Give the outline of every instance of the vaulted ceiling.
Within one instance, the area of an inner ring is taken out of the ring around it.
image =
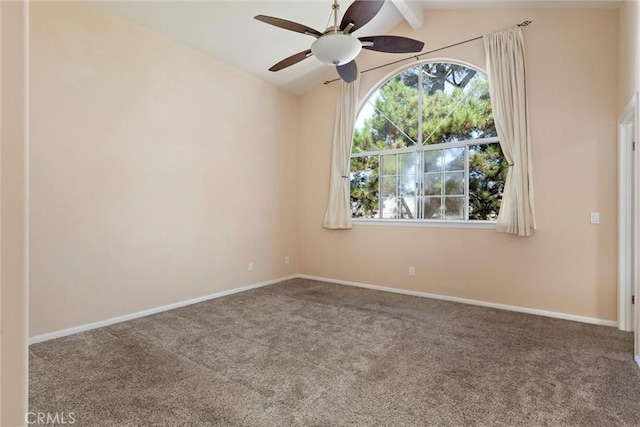
[[[276,73],[267,71],[269,67],[284,58],[309,48],[314,39],[308,36],[277,28],[252,19],[257,14],[269,15],[297,22],[322,31],[329,25],[332,0],[186,1],[173,1],[94,1],[98,6],[115,14],[131,20],[215,59],[295,93],[302,94],[315,84],[335,75],[334,67],[309,59]],[[478,1],[387,0],[379,14],[368,24],[354,33],[356,36],[385,34],[404,20],[415,28],[421,27],[425,9],[439,8],[496,7],[616,7],[619,2],[570,0],[562,1]],[[341,12],[346,10],[353,0],[340,0]]]

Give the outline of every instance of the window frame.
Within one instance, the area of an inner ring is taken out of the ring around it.
[[[461,224],[480,224],[486,226],[479,228],[484,228],[488,225],[495,225],[497,221],[487,220],[469,220],[469,151],[468,147],[475,145],[483,145],[499,143],[499,137],[491,137],[477,139],[444,143],[378,151],[371,151],[352,154],[350,158],[377,156],[380,157],[387,155],[410,153],[420,153],[420,160],[418,166],[420,172],[416,174],[417,184],[422,189],[424,184],[423,179],[425,173],[423,165],[423,156],[425,152],[464,147],[465,151],[464,164],[465,164],[464,175],[464,213],[465,219],[426,219],[421,217],[410,219],[406,219],[384,218],[380,217],[382,210],[378,209],[378,216],[373,218],[366,218],[352,217],[352,221],[359,223],[369,223],[378,222],[382,223],[393,222],[400,224],[409,223],[419,223],[436,224],[447,223],[460,225]],[[383,174],[379,174],[378,178],[379,182],[379,188],[382,188],[382,184]],[[423,193],[414,197],[425,197]],[[383,161],[379,158],[379,165]],[[419,216],[424,216],[422,211]],[[381,194],[378,199],[382,200]],[[416,210],[421,210],[418,206]]]
[[[433,144],[418,144],[408,147],[375,151],[365,151],[357,153],[351,152],[350,159],[361,157],[379,156],[378,162],[380,170],[378,177],[378,185],[380,189],[379,199],[379,208],[376,218],[351,217],[353,223],[357,225],[378,226],[400,226],[446,228],[460,228],[495,229],[496,220],[469,220],[469,146],[499,143],[499,137],[491,137]],[[420,218],[423,214],[423,208],[415,207],[419,213],[418,218],[381,218],[382,210],[380,206],[383,202],[382,191],[382,156],[391,154],[416,153],[420,154],[419,166],[421,170],[416,175],[420,189],[414,197],[424,197],[424,169],[423,160],[425,151],[441,150],[458,147],[465,147],[464,194],[464,219],[428,219]],[[486,76],[487,72],[473,65],[461,61],[442,58],[444,59],[430,59],[405,67],[400,68],[389,74],[377,85],[372,88],[361,101],[357,117],[373,95],[378,90],[397,75],[408,69],[430,63],[443,63],[459,65],[472,69]],[[418,114],[419,123],[418,128],[419,135],[417,140],[422,141],[422,124],[423,114]],[[418,97],[418,108],[422,109],[422,96]],[[423,86],[420,72],[419,87]],[[349,174],[353,173],[350,167]]]

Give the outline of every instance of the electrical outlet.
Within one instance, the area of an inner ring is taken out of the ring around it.
[[[600,217],[599,212],[591,212],[590,217],[590,223],[593,224],[599,224],[600,220]]]
[[[254,264],[251,262],[249,262],[248,265],[248,271],[253,271],[254,269]]]
[[[289,256],[285,256],[284,261],[285,264],[290,264],[290,260]]]
[[[409,267],[409,271],[408,272],[409,276],[415,276],[415,268],[413,267]]]

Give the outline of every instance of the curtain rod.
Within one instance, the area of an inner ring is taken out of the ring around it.
[[[480,36],[466,40],[453,44],[429,51],[394,61],[364,70],[359,74],[362,74],[395,64],[412,59],[419,60],[421,56],[433,53],[467,43],[474,41],[479,40],[483,38],[483,36]],[[517,25],[519,27],[525,27],[531,24],[533,21],[527,20]],[[324,84],[325,85],[341,80],[339,77],[335,79],[325,81]]]

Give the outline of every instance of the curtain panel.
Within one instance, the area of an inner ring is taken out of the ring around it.
[[[331,162],[329,197],[322,227],[329,229],[348,229],[352,228],[350,197],[350,182],[349,178],[351,149],[352,149],[353,134],[357,111],[358,96],[360,80],[358,79],[351,83],[347,83],[341,80],[339,89],[335,115]]]
[[[527,97],[524,40],[520,26],[516,26],[483,36],[486,57],[490,95],[497,132],[502,150],[509,165],[501,206],[497,221],[497,231],[522,236],[532,236],[536,229],[529,126]]]

